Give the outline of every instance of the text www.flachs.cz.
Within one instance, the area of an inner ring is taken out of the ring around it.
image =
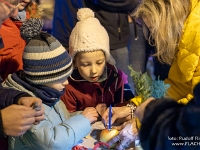
[[[182,142],[178,143],[174,142],[176,143],[172,143],[172,146],[200,146],[200,142]]]

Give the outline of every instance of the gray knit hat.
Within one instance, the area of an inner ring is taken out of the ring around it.
[[[26,77],[27,80],[32,83],[36,84],[40,84],[42,85],[55,82],[62,80],[67,79],[67,77],[71,75],[72,71],[72,60],[71,58],[65,49],[56,38],[49,34],[41,31],[43,24],[41,20],[36,18],[31,18],[23,23],[22,27],[20,29],[21,35],[26,41],[27,39],[27,44],[25,47],[23,55],[23,69],[25,73]]]
[[[115,60],[114,59],[111,55],[110,52],[109,41],[109,37],[107,32],[103,26],[100,23],[98,19],[94,17],[94,13],[91,9],[87,8],[82,8],[78,10],[77,15],[77,19],[79,20],[76,24],[71,33],[69,41],[69,52],[73,59],[77,52],[86,52],[98,50],[102,50],[105,53],[106,59],[108,63],[113,65],[115,64]]]

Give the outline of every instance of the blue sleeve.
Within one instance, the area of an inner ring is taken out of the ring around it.
[[[50,122],[47,118],[44,120],[40,122],[41,123],[35,126],[32,126],[30,132],[26,132],[23,136],[25,142],[24,145],[27,145],[28,148],[32,150],[35,149],[41,149],[48,150],[46,149],[63,150],[71,150],[73,146],[74,146],[83,138],[87,135],[88,135],[91,129],[91,126],[89,120],[82,115],[78,114],[57,125],[56,126]]]
[[[69,37],[71,32],[75,25],[78,20],[77,19],[77,13],[78,9],[84,7],[84,5],[85,5],[83,0],[56,0],[55,2],[54,11],[53,22],[52,35],[57,39],[58,39],[61,44],[68,50],[69,44]]]

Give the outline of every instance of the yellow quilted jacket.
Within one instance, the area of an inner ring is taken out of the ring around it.
[[[164,81],[172,86],[168,89],[168,95],[172,98],[176,100],[180,103],[184,103],[185,104],[193,98],[193,92],[192,94],[193,89],[198,82],[200,82],[200,1],[198,0],[191,0],[192,4],[192,8],[191,12],[186,20],[184,24],[184,29],[182,38],[179,47],[179,51],[177,57],[177,58],[173,63],[171,67],[169,73],[168,78]]]

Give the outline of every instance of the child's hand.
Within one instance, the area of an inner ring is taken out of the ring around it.
[[[93,107],[87,107],[87,109],[86,107],[82,113],[82,115],[86,117],[90,122],[91,123],[95,122],[96,120],[97,122],[98,114],[95,108]]]
[[[96,109],[100,116],[102,116],[106,110],[107,108],[106,104],[104,103],[100,103],[102,104],[98,104],[96,107]]]

